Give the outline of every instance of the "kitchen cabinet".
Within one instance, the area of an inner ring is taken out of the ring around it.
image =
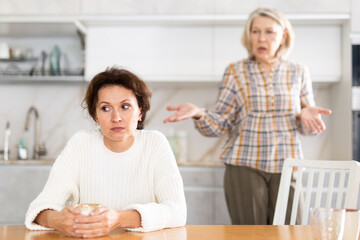
[[[115,17],[110,20],[101,17],[88,19],[84,18],[80,20],[87,28],[86,43],[86,66],[85,77],[88,81],[93,75],[109,66],[116,65],[127,68],[137,73],[149,82],[200,82],[204,83],[219,82],[227,64],[247,57],[247,52],[241,45],[240,40],[247,15],[197,15],[187,16],[147,16]],[[288,16],[293,24],[296,37],[295,46],[288,59],[304,63],[309,67],[314,83],[335,83],[342,80],[342,27],[349,19],[349,14],[324,14],[320,15],[314,14],[293,14]]]
[[[50,171],[51,165],[1,165],[0,163],[0,225],[11,224],[24,224],[25,215],[30,203],[34,200],[44,187]]]
[[[56,18],[28,17],[0,17],[0,43],[6,43],[9,49],[16,54],[5,59],[0,59],[0,83],[59,82],[59,81],[70,82],[83,82],[84,62],[84,46],[83,35],[78,33],[78,29],[73,18],[64,18],[60,17]],[[60,75],[56,75],[50,71],[51,60],[55,45],[60,49],[60,55],[56,60],[60,65]]]
[[[209,225],[220,224],[222,225],[231,224],[230,218],[228,212],[223,187],[223,177],[225,169],[223,166],[219,167],[186,166],[181,166],[179,167],[184,183],[184,189],[186,198],[188,213],[187,224],[193,225],[202,224]]]
[[[188,212],[187,224],[230,224],[230,220],[228,214],[223,189],[223,181],[224,167],[179,166],[183,180]],[[41,191],[45,185],[51,169],[52,164],[25,164],[14,164],[4,165],[0,164],[0,205],[5,207],[0,207],[0,224],[23,224],[24,218],[29,205]]]
[[[82,0],[82,14],[88,15],[89,14],[102,14],[106,15],[111,14],[153,14],[156,8],[155,6],[158,1],[156,0],[145,0],[129,1],[107,0]]]
[[[247,57],[247,53],[240,43],[243,28],[247,15],[233,15],[157,15],[105,16],[50,17],[33,16],[11,17],[0,17],[0,42],[9,42],[12,48],[32,49],[33,55],[39,58],[39,66],[41,63],[40,56],[43,49],[49,55],[55,45],[59,46],[62,52],[62,68],[85,69],[85,80],[90,80],[94,75],[107,67],[115,65],[127,68],[141,76],[147,82],[171,83],[175,82],[190,83],[198,82],[203,83],[218,83],[227,64]],[[304,63],[309,67],[314,83],[338,83],[342,78],[341,58],[342,54],[341,42],[343,24],[349,20],[349,14],[290,14],[289,19],[293,22],[296,38],[295,46],[290,56],[290,60],[294,60]],[[35,81],[50,82],[54,81],[83,82],[82,75],[66,75],[56,78],[51,77],[47,78],[40,75],[36,77],[20,76],[21,81]],[[14,79],[19,81],[19,76],[0,76],[0,82],[10,82]]]
[[[249,1],[227,0],[214,0],[215,4],[216,13],[247,13],[260,6],[270,6],[274,8],[278,9],[283,12],[300,13],[340,13],[344,12],[346,13],[350,11],[350,0],[344,0],[340,1],[334,0],[317,0],[289,1],[267,0]]]
[[[63,12],[68,14],[76,12],[81,12],[81,14],[138,14],[231,14],[248,13],[260,6],[271,6],[284,12],[301,13],[307,12],[316,13],[329,13],[350,12],[350,0],[344,0],[340,1],[334,0],[319,0],[315,1],[311,0],[297,1],[260,0],[256,1],[220,0],[199,0],[195,1],[187,0],[180,1],[158,0],[145,0],[129,1],[107,0],[87,0],[65,1],[63,5],[61,0],[53,1],[52,6],[47,6],[46,0],[39,0],[27,5],[19,10],[23,13],[27,13],[31,12],[42,13],[44,12],[53,13]],[[7,0],[4,12],[9,13],[14,13],[15,7],[21,5],[18,3],[22,0],[14,0],[16,1]],[[65,5],[73,7],[73,10]]]
[[[187,225],[226,225],[231,223],[226,204],[223,188],[223,178],[225,170],[225,166],[180,166],[179,169],[183,180],[187,206]],[[31,201],[34,200],[44,187],[50,172],[52,164],[44,164],[38,163],[0,164],[0,207],[0,224],[23,224],[26,212]],[[303,187],[307,187],[307,171],[303,178]],[[316,186],[313,186],[312,196],[312,202],[316,193]],[[325,174],[324,182],[327,183],[329,179],[329,174]],[[327,198],[323,196],[321,201],[325,202]],[[336,202],[336,197],[331,200]],[[346,174],[345,183],[348,176]],[[334,191],[338,191],[335,187]],[[359,200],[358,209],[360,204]]]
[[[357,39],[357,44],[360,44],[360,1],[358,0],[351,0],[351,31],[352,33],[356,33],[358,34]]]
[[[50,2],[46,0],[33,0],[29,1],[19,0],[1,0],[0,14],[9,15],[50,15],[54,14],[58,15],[79,14],[81,5],[80,6],[81,0],[53,0]]]
[[[107,0],[82,0],[87,3],[83,4],[82,11],[83,14],[210,14],[214,13],[214,4],[215,0],[199,0],[195,1],[189,0],[178,1],[160,0],[147,0],[129,1]]]

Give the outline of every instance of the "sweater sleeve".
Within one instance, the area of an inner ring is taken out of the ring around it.
[[[304,135],[315,135],[317,134],[307,129],[303,125],[301,121],[300,114],[302,109],[309,106],[315,106],[314,96],[313,95],[312,82],[310,76],[309,70],[306,66],[300,65],[301,67],[301,80],[300,87],[301,85],[300,92],[300,113],[297,114],[296,119],[297,128],[300,133]]]
[[[139,212],[141,216],[141,228],[129,228],[127,230],[147,232],[167,228],[184,226],[186,222],[187,211],[182,179],[170,146],[163,134],[158,133],[150,139],[147,139],[151,146],[147,149],[152,149],[150,155],[152,159],[149,161],[154,161],[154,175],[154,186],[157,202],[153,202],[144,204],[133,204],[127,207],[126,210],[135,210]]]
[[[78,178],[77,176],[78,168],[76,159],[78,155],[78,148],[79,136],[74,135],[69,141],[64,149],[55,162],[50,172],[50,174],[46,184],[42,191],[34,201],[30,205],[26,214],[25,221],[25,226],[30,230],[53,230],[34,223],[34,221],[39,213],[44,210],[49,209],[57,211],[61,211],[67,201],[70,200],[77,202],[79,198],[78,183]]]
[[[216,137],[220,136],[229,131],[234,127],[236,120],[239,120],[237,114],[241,111],[242,107],[239,104],[238,100],[236,96],[239,92],[238,87],[236,83],[237,82],[234,64],[230,64],[226,69],[223,78],[219,92],[218,98],[215,105],[215,109],[212,111],[210,111],[203,109],[204,113],[200,119],[194,120],[195,127],[202,135],[212,137]]]

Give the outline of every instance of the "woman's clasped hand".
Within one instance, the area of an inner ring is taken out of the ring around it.
[[[76,237],[89,238],[103,236],[107,235],[117,227],[122,227],[122,220],[127,220],[127,226],[129,223],[130,218],[136,219],[136,218],[140,220],[140,214],[135,211],[119,211],[103,206],[99,207],[94,210],[87,216],[82,215],[79,209],[73,206],[69,206],[64,208],[52,219],[51,224],[49,221],[49,227],[50,227],[64,233],[68,236]]]

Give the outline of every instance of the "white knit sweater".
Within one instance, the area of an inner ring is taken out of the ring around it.
[[[69,199],[73,204],[80,203],[98,203],[117,210],[137,210],[141,216],[141,228],[128,229],[136,231],[150,231],[185,225],[187,212],[182,180],[172,151],[164,135],[157,131],[141,130],[136,130],[134,143],[127,151],[120,153],[113,152],[106,148],[103,142],[103,135],[98,131],[80,131],[71,138],[51,169],[49,178],[42,192],[30,205],[26,215],[25,222],[26,227],[31,230],[51,230],[33,222],[38,214],[43,210],[48,209],[60,211]]]

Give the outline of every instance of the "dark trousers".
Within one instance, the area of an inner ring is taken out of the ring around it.
[[[224,187],[228,210],[231,218],[232,224],[237,225],[272,225],[273,220],[281,174],[279,173],[269,173],[247,167],[240,166],[226,165],[226,169],[224,179]],[[294,191],[293,187],[290,188],[288,207],[286,218],[286,222],[289,223],[290,219],[292,202]],[[300,218],[298,213],[297,222],[300,222]],[[301,207],[299,206],[298,212],[301,212]]]

